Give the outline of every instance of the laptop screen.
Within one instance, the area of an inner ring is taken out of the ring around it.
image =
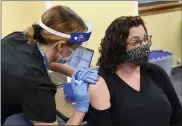
[[[69,65],[75,68],[80,69],[86,68],[90,67],[90,66],[92,59],[94,51],[90,49],[81,47],[79,47],[73,55],[74,56],[70,58],[68,64]]]

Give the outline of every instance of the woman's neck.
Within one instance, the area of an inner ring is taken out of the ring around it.
[[[126,64],[121,64],[117,67],[116,72],[117,74],[121,75],[130,76],[134,74],[140,74],[140,66],[134,65],[135,64],[126,63],[128,64],[124,63]]]

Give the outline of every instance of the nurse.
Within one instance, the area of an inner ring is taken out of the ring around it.
[[[59,5],[51,8],[44,12],[38,24],[35,24],[29,27],[22,32],[14,32],[10,34],[3,38],[1,42],[2,52],[1,72],[2,74],[1,78],[2,86],[2,103],[1,124],[3,124],[6,118],[14,114],[20,113],[24,114],[25,119],[32,121],[34,125],[58,125],[56,118],[56,110],[55,99],[56,87],[52,83],[50,79],[47,71],[49,69],[66,75],[72,77],[72,86],[76,103],[75,109],[71,118],[67,123],[69,125],[78,125],[81,123],[85,113],[87,112],[89,104],[89,99],[87,90],[89,82],[93,84],[97,82],[98,76],[97,71],[91,70],[90,69],[76,70],[64,64],[55,63],[56,60],[61,58],[68,59],[73,52],[83,43],[89,40],[91,33],[91,26],[87,23],[82,20],[76,13],[69,8],[64,6]]]

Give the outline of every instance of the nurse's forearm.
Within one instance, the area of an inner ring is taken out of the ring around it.
[[[52,126],[55,125],[53,126],[58,126],[58,122],[56,121],[52,123],[48,123],[38,122],[33,122],[33,126],[44,126],[48,125]]]
[[[72,77],[73,73],[77,70],[65,64],[58,63],[54,62],[53,62],[49,64],[49,68],[51,71],[55,71],[56,72],[61,73],[70,77]]]
[[[66,124],[67,125],[80,125],[81,124],[83,119],[85,115],[86,114],[75,109],[71,117]]]

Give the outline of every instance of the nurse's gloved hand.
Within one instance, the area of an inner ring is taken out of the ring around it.
[[[98,73],[97,69],[93,69],[87,68],[89,69],[83,69],[77,70],[74,74],[75,79],[79,81],[81,80],[87,83],[92,84],[96,83],[96,82],[98,79]]]
[[[89,103],[88,87],[88,83],[83,82],[85,81],[80,80],[76,80],[76,79],[73,75],[71,82],[71,84],[73,92],[74,98],[76,103],[75,108],[80,111],[86,113],[88,111]]]

